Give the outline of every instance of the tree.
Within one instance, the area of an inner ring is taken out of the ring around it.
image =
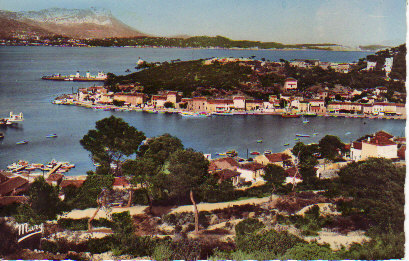
[[[404,167],[397,167],[389,160],[378,158],[371,158],[366,161],[352,163],[341,169],[339,173],[339,178],[334,180],[334,185],[333,192],[349,197],[354,197],[350,205],[348,212],[363,215],[369,219],[369,225],[372,225],[372,230],[378,233],[385,233],[389,231],[395,233],[403,232],[405,215],[404,214],[404,207],[405,199],[404,194],[405,174],[406,172]]]
[[[73,204],[73,208],[74,207],[81,209],[92,207],[98,207],[97,200],[100,194],[103,188],[105,188],[108,190],[112,189],[112,185],[114,180],[113,176],[109,175],[99,175],[93,174],[95,175],[88,175],[85,181],[81,187]]]
[[[47,183],[43,177],[39,177],[32,183],[30,187],[29,192],[30,203],[31,207],[36,214],[45,219],[52,219],[56,218],[56,216],[61,210],[61,201],[58,196],[58,192],[57,188],[52,186]]]
[[[163,167],[165,163],[168,159],[170,155],[178,150],[183,149],[183,145],[181,141],[176,137],[172,136],[169,134],[165,134],[148,140],[145,145],[140,146],[140,151],[139,149],[138,155],[141,157],[149,158],[153,160],[157,166]]]
[[[91,152],[93,160],[101,164],[101,168],[106,170],[112,174],[111,163],[116,163],[115,175],[119,175],[119,169],[121,161],[124,156],[129,156],[136,153],[141,143],[145,138],[144,133],[129,125],[120,118],[112,116],[96,122],[96,129],[88,131],[88,133],[80,140],[80,144],[87,150]]]
[[[169,102],[165,102],[164,105],[165,108],[174,108],[174,104],[172,102],[168,101]]]
[[[124,175],[125,174],[133,177],[132,182],[135,186],[140,185],[142,190],[144,190],[148,200],[149,204],[149,213],[152,209],[152,200],[151,191],[154,189],[153,184],[153,179],[158,173],[160,169],[160,165],[159,167],[152,158],[144,156],[146,157],[141,157],[134,160],[126,160],[122,167]]]
[[[209,163],[202,153],[196,152],[191,149],[179,150],[175,152],[170,156],[168,169],[170,173],[168,177],[169,190],[171,195],[179,199],[186,198],[188,194],[193,205],[194,205],[195,219],[195,233],[198,233],[198,212],[195,200],[194,199],[194,192],[200,189],[201,185],[204,184],[209,175],[208,172],[208,167]]]
[[[335,260],[340,258],[327,246],[322,246],[315,243],[306,244],[304,243],[300,243],[302,244],[298,244],[291,248],[287,250],[283,256],[279,259],[292,260],[318,260],[316,259],[325,260]]]
[[[338,150],[344,150],[344,144],[337,136],[329,135],[324,136],[319,142],[319,149],[320,147],[321,156],[332,160],[336,158],[338,155]]]
[[[287,176],[287,174],[283,168],[274,164],[268,164],[264,169],[264,173],[263,178],[267,183],[267,184],[272,186],[272,192],[270,202],[272,199],[273,193],[275,193],[276,189],[282,187],[283,183],[284,183]]]

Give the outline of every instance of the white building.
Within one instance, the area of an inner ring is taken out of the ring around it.
[[[293,78],[287,78],[285,81],[284,85],[284,89],[287,91],[288,90],[293,90],[297,89],[297,80]]]

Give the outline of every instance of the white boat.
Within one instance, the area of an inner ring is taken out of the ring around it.
[[[25,140],[21,140],[23,141],[16,142],[17,145],[26,144],[29,142]]]
[[[58,137],[57,134],[50,134],[45,137],[47,138],[54,138]]]

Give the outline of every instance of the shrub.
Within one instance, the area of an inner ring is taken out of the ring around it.
[[[236,236],[237,235],[243,235],[250,234],[254,233],[263,228],[264,228],[264,224],[257,219],[251,218],[249,218],[238,223],[235,227]]]
[[[239,234],[236,238],[236,244],[238,249],[245,252],[262,251],[270,251],[274,253],[274,255],[284,254],[287,250],[299,243],[305,242],[301,239],[284,231],[285,232],[278,232],[274,230],[270,230],[268,231],[264,231],[260,233],[255,233],[243,235]]]
[[[17,233],[16,229],[7,224],[5,220],[4,219],[0,219],[0,255],[6,255],[14,253],[19,249],[17,242]]]
[[[325,246],[321,246],[315,243],[313,243],[309,244],[301,243],[287,250],[285,253],[280,259],[284,259],[305,260],[317,260],[315,259],[333,260],[338,259],[338,258],[337,254],[332,251],[329,247]]]

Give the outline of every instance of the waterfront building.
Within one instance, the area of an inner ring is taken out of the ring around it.
[[[297,80],[293,78],[287,78],[284,83],[284,89],[285,91],[292,90],[296,90],[297,88]]]
[[[113,97],[113,99],[119,101],[124,101],[126,105],[127,104],[134,106],[143,106],[146,101],[146,95],[142,93],[115,93]]]
[[[205,109],[205,111],[210,113],[213,112],[229,112],[234,109],[234,104],[233,100],[223,99],[216,99],[214,100],[208,100]]]
[[[264,169],[264,165],[261,164],[256,162],[251,162],[253,163],[247,163],[243,164],[238,167],[237,168],[237,172],[241,173],[240,174],[239,179],[239,183],[250,182],[254,183],[259,181],[263,181]]]
[[[151,102],[152,106],[154,106],[156,108],[164,108],[164,105],[167,101],[167,96],[163,95],[152,95]]]
[[[264,102],[261,100],[246,100],[246,110],[248,111],[261,110],[263,108]]]
[[[233,97],[233,103],[235,110],[244,111],[246,108],[246,100],[244,96],[235,96],[237,97]]]
[[[193,97],[192,99],[188,100],[187,110],[197,112],[202,112],[206,110],[207,104],[207,98],[205,97]]]
[[[398,144],[393,141],[394,136],[387,133],[383,131],[381,131],[369,136],[364,139],[353,142],[350,151],[350,158],[354,161],[358,161],[365,160],[371,157],[380,158],[394,159],[398,159]]]
[[[259,155],[254,158],[254,162],[261,164],[265,166],[268,164],[274,164],[281,167],[286,167],[291,165],[292,157],[285,153],[275,153],[271,154],[267,154]]]

